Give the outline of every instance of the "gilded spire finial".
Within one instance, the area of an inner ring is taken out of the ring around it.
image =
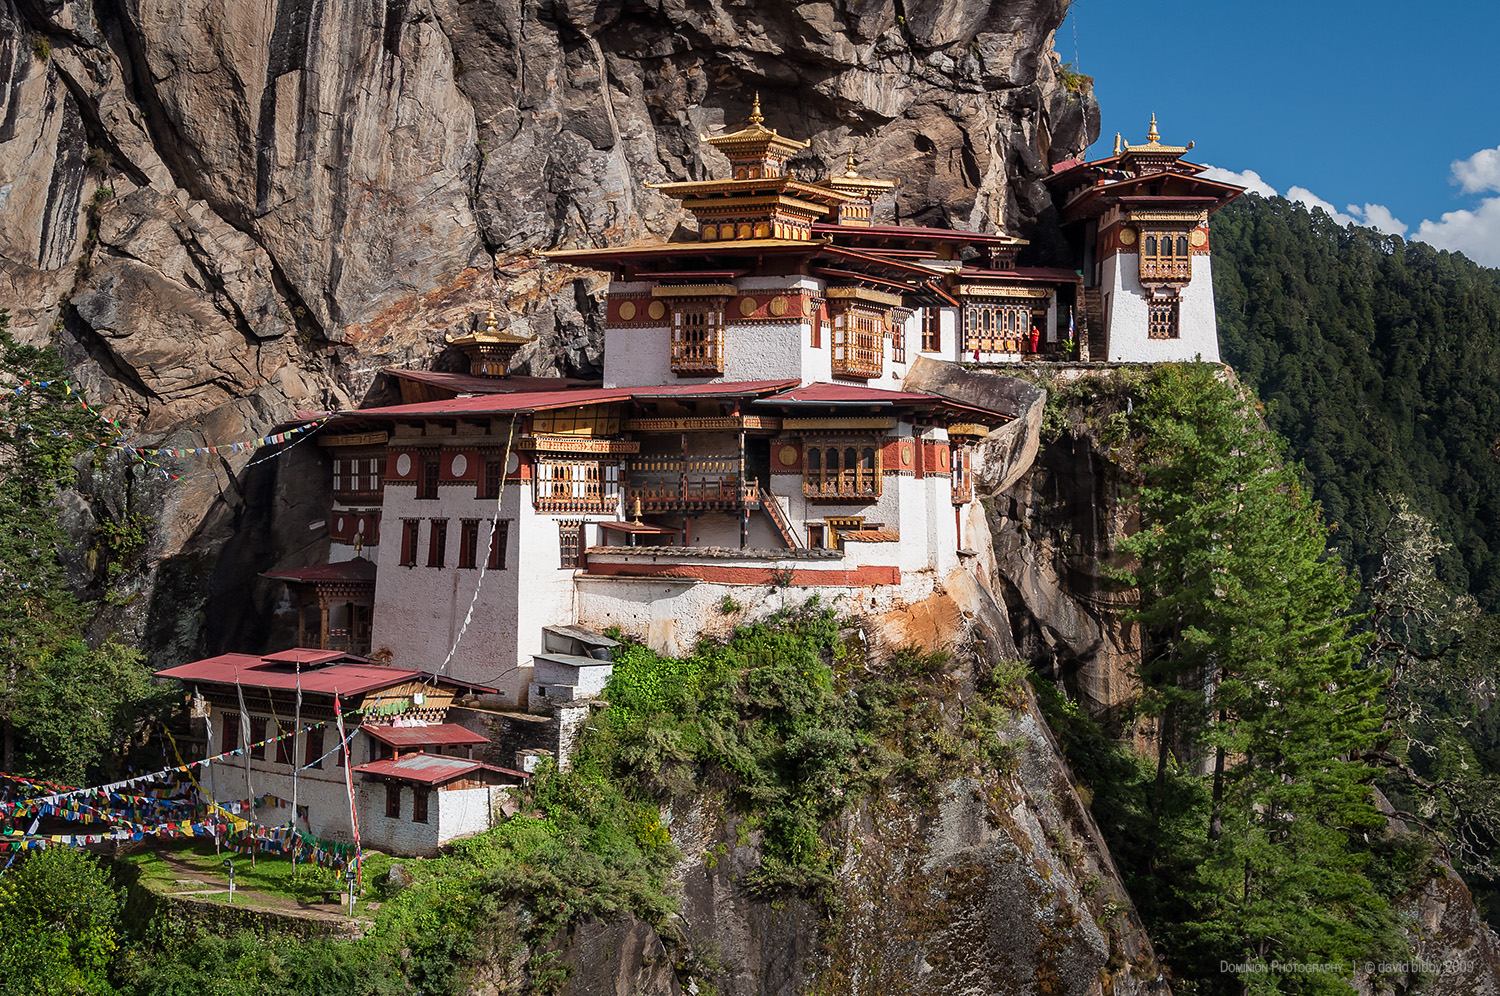
[[[497,332],[495,308],[492,301],[488,310],[485,330],[488,334],[493,335]]]
[[[758,125],[762,124],[764,119],[761,110],[760,97],[758,91],[754,94],[754,101],[751,114],[749,118],[749,124]]]
[[[1117,157],[1121,155],[1123,151],[1122,144],[1122,137],[1120,132],[1117,132],[1115,137],[1114,144],[1113,155]]]
[[[1149,131],[1147,136],[1148,142],[1159,142],[1160,136],[1158,130],[1156,118],[1154,113],[1152,113]]]
[[[846,168],[846,176],[859,176],[856,168],[854,151],[852,149],[847,153]]]

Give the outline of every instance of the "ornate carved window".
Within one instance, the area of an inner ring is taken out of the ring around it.
[[[382,457],[366,455],[335,457],[333,461],[333,484],[334,500],[345,503],[378,500],[382,492],[381,471]]]
[[[417,499],[437,500],[440,475],[440,457],[434,453],[422,456],[421,475],[418,484]]]
[[[883,372],[884,346],[886,335],[884,313],[856,305],[851,305],[834,315],[832,323],[832,371],[834,375],[864,379],[879,378]]]
[[[543,512],[612,512],[618,505],[621,483],[621,468],[618,463],[602,463],[598,461],[564,460],[538,463],[538,483],[535,504],[537,510]]]
[[[974,353],[1019,353],[1021,339],[1029,333],[1033,308],[1029,301],[1011,301],[1001,300],[993,302],[974,302],[966,304],[964,310],[963,341],[961,351],[966,357]]]
[[[1180,338],[1179,313],[1179,300],[1175,298],[1163,300],[1153,300],[1148,302],[1148,338],[1155,340],[1168,340]]]
[[[906,322],[911,313],[904,309],[896,309],[891,313],[890,326],[890,332],[892,347],[892,361],[896,363],[905,363],[907,359],[906,338]]]
[[[804,445],[804,496],[814,499],[860,501],[877,499],[881,492],[881,447],[872,440],[849,440],[833,442],[812,442]]]
[[[693,301],[685,300],[678,302],[672,310],[671,343],[671,368],[679,375],[710,375],[722,373],[724,366],[724,316],[722,299]]]
[[[965,504],[973,498],[973,492],[970,453],[969,448],[960,443],[953,443],[951,447],[950,473],[951,477],[951,495],[953,504]]]
[[[829,547],[840,550],[844,549],[844,533],[861,529],[864,521],[863,517],[829,517],[824,520],[829,532]]]
[[[504,467],[502,459],[498,457],[484,459],[483,472],[479,484],[478,498],[497,498],[500,493]]]
[[[1171,281],[1186,281],[1191,279],[1191,258],[1187,233],[1159,231],[1144,234],[1141,241],[1140,276],[1143,283],[1157,283]]]

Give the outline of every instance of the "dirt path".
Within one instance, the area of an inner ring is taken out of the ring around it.
[[[312,902],[275,895],[237,884],[233,903],[269,912],[327,923],[348,924],[347,905],[338,901],[330,903]],[[169,851],[160,851],[156,854],[174,873],[176,886],[166,895],[196,899],[225,895],[228,891],[224,875],[199,869]],[[357,901],[355,922],[368,927],[367,917],[379,908],[379,903]],[[189,883],[199,883],[205,889],[180,888]],[[337,888],[329,888],[329,893],[337,893]]]

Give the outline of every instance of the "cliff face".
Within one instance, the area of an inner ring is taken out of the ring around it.
[[[821,176],[848,153],[902,184],[888,209],[899,219],[1032,234],[1046,257],[1049,204],[1039,181],[1052,163],[1080,151],[1099,129],[1091,93],[1063,86],[1050,42],[1067,0],[1008,0],[956,5],[927,0],[738,5],[711,0],[584,2],[413,0],[226,2],[219,0],[0,0],[0,300],[23,339],[58,339],[89,398],[126,424],[134,440],[186,446],[255,437],[296,410],[354,405],[369,391],[380,366],[428,363],[493,300],[505,325],[539,339],[521,358],[536,373],[597,370],[599,278],[542,265],[533,249],[667,237],[683,219],[675,204],[644,188],[643,182],[706,176],[724,165],[697,135],[744,118],[757,90],[772,126],[813,141],[793,167]],[[171,488],[114,475],[96,488],[156,521],[148,563],[202,555],[179,570],[188,613],[205,597],[244,596],[215,582],[213,561],[226,539],[242,528],[242,455],[172,467],[187,478]],[[133,609],[112,622],[140,634],[148,609]],[[279,488],[293,505],[305,499],[295,484]]]

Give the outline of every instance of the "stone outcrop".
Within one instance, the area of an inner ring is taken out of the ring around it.
[[[723,165],[699,134],[743,119],[757,90],[772,125],[813,142],[792,167],[821,176],[850,152],[901,184],[882,210],[902,220],[1033,235],[1038,259],[1048,257],[1051,205],[1040,183],[1052,163],[1078,153],[1099,130],[1091,92],[1063,83],[1051,40],[1068,0],[1004,0],[962,5],[887,1],[734,5],[715,0],[637,3],[423,0],[276,0],[260,5],[201,0],[0,0],[0,298],[21,338],[59,341],[80,385],[137,442],[184,445],[255,438],[299,411],[351,406],[369,394],[381,366],[427,364],[493,300],[508,329],[537,337],[519,358],[525,373],[590,373],[599,369],[600,278],[542,264],[534,249],[670,237],[684,216],[643,183],[706,176]],[[218,550],[233,534],[244,481],[247,455],[178,462],[182,483],[151,491],[143,513],[164,527],[153,533],[152,564]],[[144,598],[114,614],[108,625],[140,631]],[[223,592],[182,590],[190,617]],[[220,649],[198,629],[199,650]]]

